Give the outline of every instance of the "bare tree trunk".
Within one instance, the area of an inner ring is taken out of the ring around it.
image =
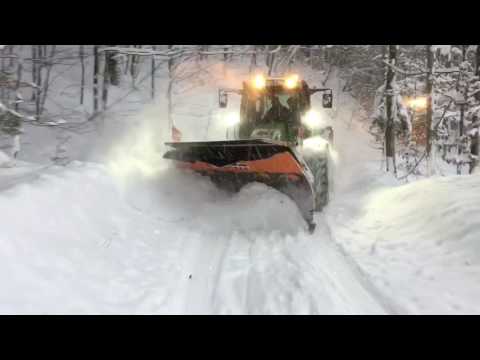
[[[42,47],[41,45],[37,45],[37,69],[36,73],[37,77],[35,82],[37,85],[37,93],[35,98],[36,112],[36,120],[40,122],[41,110],[41,98],[42,76],[42,72],[44,59],[43,58],[43,54]]]
[[[151,63],[151,98],[154,99],[155,97],[155,71],[156,69],[155,58],[152,54]],[[156,46],[154,44],[151,49],[156,50]]]
[[[132,88],[135,88],[135,71],[136,61],[137,57],[135,55],[131,55],[130,64],[130,73],[132,84]],[[133,45],[134,48],[137,48],[137,45]]]
[[[43,57],[43,49],[42,45],[37,45],[37,55],[39,59],[42,59]]]
[[[466,104],[461,104],[460,107],[460,112],[459,133],[459,143],[458,150],[459,158],[463,151],[463,147],[464,125],[465,105]],[[464,164],[458,163],[457,164],[457,174],[460,175],[462,171],[462,165]]]
[[[56,45],[51,45],[50,55],[49,56],[47,64],[46,62],[47,70],[47,71],[42,92],[41,104],[40,109],[40,115],[42,115],[44,109],[47,96],[49,88],[49,81],[51,70],[53,66],[53,62],[56,51]],[[45,47],[45,55],[47,54],[47,50]]]
[[[470,46],[466,45],[462,45],[462,61],[466,61],[468,47]]]
[[[464,123],[465,109],[467,97],[467,90],[466,88],[462,89],[462,90],[465,102],[460,105],[460,112],[459,133],[459,137],[458,152],[459,158],[463,151],[463,144],[464,138],[463,140],[464,132]],[[462,62],[466,61],[466,56],[468,45],[462,45]],[[463,164],[461,163],[457,163],[457,174],[460,175],[462,171],[462,168]],[[462,71],[460,71],[459,78],[463,77],[464,75]]]
[[[288,55],[288,60],[287,58],[288,63],[287,64],[289,72],[291,70],[293,65],[296,63],[296,59],[298,51],[298,45],[295,45],[291,47],[290,51],[290,55]]]
[[[130,68],[131,64],[132,55],[127,55],[127,60],[125,66],[124,73],[126,76]],[[131,46],[129,45],[125,46],[128,48]]]
[[[13,52],[15,45],[10,45],[9,48],[9,55],[11,56],[9,62],[9,66],[12,67],[13,65]]]
[[[393,86],[395,78],[395,73],[390,65],[387,70],[385,91],[386,93],[385,105],[386,109],[386,121],[385,140],[386,166],[387,166],[386,170],[390,172],[390,159],[392,164],[394,173],[396,173],[395,158],[395,146],[394,123],[394,117],[393,108],[394,96],[393,92],[394,92]],[[389,45],[388,48],[389,64],[395,67],[396,63],[396,45]]]
[[[135,77],[137,56],[133,55],[131,56],[130,67],[130,73],[132,81],[132,87],[135,88]],[[134,48],[137,48],[137,45],[133,45]]]
[[[224,50],[223,59],[225,64],[228,60],[228,56],[227,51],[228,53],[229,48],[228,46],[224,46]]]
[[[37,72],[37,78],[36,82],[39,87],[43,86],[42,85],[42,72],[44,65],[44,58],[43,47],[40,45],[38,45],[37,48],[37,58],[38,60],[37,65],[38,63]]]
[[[94,67],[93,88],[93,110],[95,115],[98,111],[99,107],[98,90],[98,86],[99,80],[98,82],[99,74],[99,59],[98,50],[99,46],[98,45],[94,45]]]
[[[5,70],[5,58],[2,57],[0,61],[0,73],[3,74]],[[5,88],[2,86],[0,86],[0,100],[2,103],[5,99]],[[0,52],[1,56],[2,54],[3,56],[5,49],[1,49]]]
[[[167,99],[168,119],[168,125],[169,129],[172,129],[173,123],[173,107],[172,96],[173,84],[173,80],[174,79],[170,78],[167,90]]]
[[[325,66],[324,54],[325,50],[325,46],[319,45],[318,47],[316,59],[317,60],[316,62],[317,66],[316,69],[320,70],[324,70]]]
[[[173,58],[171,57],[169,57],[168,64],[169,74],[171,74],[173,68],[174,62]],[[171,50],[173,47],[173,45],[168,45],[168,49]]]
[[[313,68],[313,49],[315,45],[310,45],[308,56],[308,61],[310,68],[314,69]]]
[[[476,76],[480,76],[480,45],[477,45],[476,52],[475,72]]]
[[[331,65],[331,54],[330,56],[331,50],[332,50],[330,46],[326,45],[324,49],[324,59],[323,59],[325,64],[327,64]],[[385,59],[386,58],[385,51],[386,46],[382,46],[383,52],[383,59]]]
[[[477,127],[477,133],[472,137],[471,153],[474,157],[471,162],[470,165],[469,173],[472,174],[475,169],[478,165],[479,161],[480,136],[479,131],[480,133],[480,128],[477,124],[476,129]],[[480,45],[477,45],[475,59],[476,57],[475,68],[475,75],[480,78]],[[474,121],[480,121],[477,117]]]
[[[112,55],[109,52],[105,51],[104,54],[104,65],[103,72],[102,93],[102,110],[105,111],[107,107],[108,99],[108,91],[110,83],[110,71],[109,67],[110,63],[109,57]]]
[[[172,94],[174,78],[174,62],[173,58],[170,57],[168,61],[169,77],[169,81],[167,91],[167,101],[168,115],[167,113],[168,119],[168,124],[169,130],[171,130],[173,126],[173,109]],[[172,49],[173,45],[168,45],[168,50]]]
[[[257,51],[258,47],[259,46],[255,45],[253,47],[253,53],[251,59],[250,67],[249,72],[251,73],[256,68],[257,64]]]
[[[23,63],[20,61],[18,61],[17,74],[17,82],[15,92],[16,90],[16,98],[15,107],[15,111],[18,111],[19,109],[19,102],[17,101],[21,100],[18,98],[18,94],[20,87],[22,77],[23,69]]]
[[[330,48],[326,47],[324,49],[323,55],[324,55],[322,63],[323,63],[322,68],[322,69],[325,74],[325,70],[328,65],[328,68],[325,75],[323,80],[322,81],[322,86],[326,86],[326,85],[330,78],[330,76],[333,70],[333,65],[331,61],[330,50]]]
[[[135,88],[136,86],[136,80],[138,73],[138,65],[140,57],[137,55],[133,55],[131,60],[131,64],[130,71],[132,79],[132,88]],[[139,45],[134,45],[134,48],[140,48],[143,46]]]
[[[227,52],[229,49],[229,47],[227,46],[224,47],[223,62],[223,69],[224,77],[226,76],[227,70],[228,55]]]
[[[433,80],[432,76],[433,70],[433,61],[434,63],[433,54],[433,49],[432,45],[426,45],[427,61],[426,89],[427,102],[426,113],[426,150],[427,162],[430,157],[432,146],[432,131],[433,109],[433,97],[432,93],[433,85]]]
[[[80,97],[80,104],[83,105],[84,103],[84,98],[85,78],[85,70],[84,53],[85,55],[84,49],[84,45],[80,45],[79,48],[79,54],[81,66],[81,78]]]
[[[268,46],[268,54],[267,58],[268,64],[267,62],[268,70],[268,76],[271,76],[272,74],[273,68],[275,63],[275,59],[276,53],[270,53],[270,46]]]
[[[271,49],[271,45],[266,45],[265,54],[265,62],[266,66],[270,69],[272,60],[272,54],[270,53]]]
[[[37,72],[37,50],[36,45],[32,45],[31,47],[32,67],[32,82],[35,83],[36,83],[37,79],[36,70]],[[34,101],[35,101],[36,97],[36,90],[34,89],[32,89],[32,95],[31,100]]]
[[[209,48],[209,45],[201,45],[200,47],[200,51],[203,52],[208,52]],[[207,57],[208,56],[204,54],[200,54],[199,59],[201,60],[205,60]]]

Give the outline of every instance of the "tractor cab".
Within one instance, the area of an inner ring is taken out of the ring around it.
[[[261,77],[256,77],[252,83],[244,82],[242,100],[240,111],[240,128],[239,133],[241,138],[251,138],[257,135],[261,132],[265,133],[267,129],[272,130],[272,135],[276,135],[276,140],[291,142],[295,141],[297,135],[298,129],[301,125],[301,117],[310,107],[310,101],[307,89],[304,82],[300,82],[296,79],[291,80],[270,78],[263,82]]]
[[[293,144],[298,142],[299,133],[305,136],[312,136],[312,129],[304,124],[304,119],[308,119],[311,108],[310,95],[318,91],[325,91],[323,104],[325,108],[332,108],[331,89],[311,89],[304,80],[300,80],[297,74],[284,77],[274,77],[266,78],[261,75],[257,75],[250,81],[243,83],[243,88],[238,92],[241,96],[240,119],[237,132],[239,139],[256,139],[260,138],[289,143]],[[220,93],[220,107],[226,107],[228,90],[222,89]]]
[[[295,75],[279,78],[267,78],[259,75],[243,83],[242,89],[220,89],[219,94],[220,108],[226,108],[228,101],[228,91],[241,95],[241,109],[230,117],[226,117],[228,128],[232,128],[233,139],[229,138],[227,129],[227,141],[172,142],[165,144],[172,148],[164,154],[164,158],[176,161],[178,168],[190,170],[210,178],[217,186],[230,192],[238,192],[246,183],[259,182],[276,189],[291,198],[297,205],[311,232],[315,229],[313,213],[322,210],[328,201],[329,187],[329,169],[328,165],[329,141],[310,141],[308,146],[303,146],[310,136],[322,135],[326,128],[321,117],[311,109],[310,96],[316,92],[323,92],[323,108],[332,108],[332,90],[311,88]]]

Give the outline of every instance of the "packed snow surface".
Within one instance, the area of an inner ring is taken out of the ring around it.
[[[204,178],[190,178],[169,172],[146,181],[120,186],[114,182],[105,166],[75,162],[64,168],[50,167],[25,180],[22,184],[2,191],[0,209],[4,215],[2,220],[0,277],[3,285],[0,297],[1,313],[178,313],[263,314],[300,313],[383,313],[382,308],[363,286],[361,276],[349,267],[333,242],[329,240],[327,226],[322,222],[315,238],[302,231],[303,221],[293,202],[271,189],[259,184],[250,185],[233,197],[220,193]]]
[[[316,214],[317,230],[312,236],[305,231],[305,224],[295,204],[285,196],[261,184],[250,184],[234,196],[221,192],[202,176],[175,171],[161,158],[163,141],[168,139],[164,129],[158,128],[158,110],[148,110],[138,116],[146,121],[104,156],[85,161],[72,161],[65,166],[37,165],[22,162],[0,168],[0,210],[2,214],[0,238],[0,313],[107,314],[378,314],[405,313],[480,313],[480,259],[478,255],[480,191],[478,176],[434,178],[405,185],[382,171],[381,156],[362,127],[359,108],[350,97],[337,91],[335,111],[324,115],[335,128],[335,164],[334,197],[324,213]],[[219,120],[223,115],[214,110],[215,93],[199,92],[178,106],[177,125],[189,139],[221,138],[225,131]],[[6,156],[0,162],[11,163]]]

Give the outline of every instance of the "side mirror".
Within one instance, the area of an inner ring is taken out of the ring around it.
[[[228,95],[225,91],[221,90],[219,90],[219,107],[222,108],[226,108],[228,104]]]
[[[332,108],[333,102],[333,96],[331,92],[327,93],[324,93],[322,98],[322,102],[323,108]]]

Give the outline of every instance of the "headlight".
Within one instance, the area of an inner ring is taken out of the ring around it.
[[[286,79],[284,84],[287,89],[292,89],[298,86],[299,76],[297,75],[291,75]]]
[[[319,152],[322,152],[326,150],[328,146],[328,141],[323,138],[319,136],[315,136],[315,137],[305,139],[303,142],[303,147],[308,150]]]
[[[240,117],[238,113],[234,112],[230,113],[228,113],[225,118],[225,121],[228,127],[237,125],[240,121]]]
[[[322,124],[322,120],[320,114],[317,112],[313,110],[309,110],[304,116],[302,119],[302,123],[311,129],[319,128]]]
[[[411,108],[423,110],[424,109],[427,107],[427,98],[425,97],[415,97],[417,98],[410,99],[408,102],[408,104]]]
[[[253,86],[257,89],[261,89],[265,88],[266,84],[266,81],[264,76],[260,74],[258,75],[256,75],[253,80]]]

